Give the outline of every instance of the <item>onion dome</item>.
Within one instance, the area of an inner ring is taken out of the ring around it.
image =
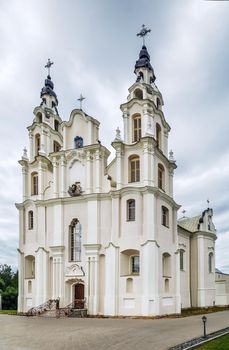
[[[154,71],[151,65],[150,60],[150,56],[145,45],[143,45],[141,50],[139,54],[139,59],[136,61],[134,73],[136,73],[136,70],[139,68],[146,68],[153,72],[153,81],[154,82],[156,78],[154,74]]]
[[[40,95],[41,99],[43,96],[43,95],[47,94],[47,95],[55,97],[55,98],[57,102],[58,105],[58,103],[57,96],[53,89],[54,89],[54,84],[51,79],[51,77],[49,74],[45,80],[45,85],[42,89]]]

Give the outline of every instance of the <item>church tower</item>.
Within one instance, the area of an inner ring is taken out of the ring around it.
[[[114,250],[120,250],[120,282],[119,289],[120,295],[124,295],[119,305],[119,313],[124,314],[141,314],[145,316],[180,312],[179,258],[177,228],[177,211],[179,207],[173,199],[173,176],[176,165],[171,151],[168,156],[168,136],[170,129],[163,112],[163,97],[155,83],[156,78],[150,61],[150,57],[144,42],[144,38],[148,31],[144,26],[139,34],[143,39],[143,45],[134,68],[136,79],[135,83],[130,87],[127,101],[120,106],[122,112],[124,127],[124,136],[123,141],[118,133],[112,145],[116,151],[115,161],[108,168],[108,172],[116,183],[116,190],[114,194],[114,208],[112,222],[119,222],[119,227],[113,230],[112,243],[105,253],[109,258],[109,248],[114,257]],[[115,305],[112,309],[111,290],[107,290],[109,297],[105,303],[108,309],[105,313],[110,314],[115,314]],[[112,266],[106,265],[108,278],[116,273],[117,264]],[[130,267],[136,262],[138,266],[138,273],[134,274]],[[132,295],[128,293],[128,285],[133,286]],[[113,305],[117,304],[114,296]],[[121,215],[120,220],[117,215]]]

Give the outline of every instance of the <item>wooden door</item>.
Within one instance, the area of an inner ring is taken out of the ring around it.
[[[83,309],[84,307],[84,285],[80,283],[79,283],[75,285],[75,298],[74,302],[75,304],[75,308],[79,309]]]

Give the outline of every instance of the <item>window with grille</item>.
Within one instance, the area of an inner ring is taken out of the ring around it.
[[[75,219],[70,226],[70,261],[81,261],[81,225],[77,219]]]
[[[141,139],[141,116],[139,115],[133,117],[133,142],[137,142],[138,141]]]
[[[29,211],[28,214],[28,228],[29,230],[33,229],[34,224],[33,211]]]
[[[167,208],[164,206],[162,206],[162,225],[168,227],[169,227],[169,212],[168,208]]]
[[[31,194],[33,195],[37,195],[38,193],[38,173],[35,172],[31,174]]]
[[[139,274],[140,270],[140,260],[139,256],[132,256],[131,259],[131,273],[135,274]]]
[[[159,188],[164,190],[164,168],[162,164],[158,164],[158,186]]]
[[[127,221],[135,221],[135,200],[133,199],[131,199],[127,201]]]
[[[129,178],[129,182],[139,182],[140,180],[140,160],[138,156],[135,156],[129,159],[129,172],[130,170]]]

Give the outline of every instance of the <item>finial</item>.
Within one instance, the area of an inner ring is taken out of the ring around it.
[[[121,141],[121,132],[119,128],[120,127],[117,127],[116,132],[115,142],[116,141]]]
[[[175,161],[174,158],[174,154],[172,150],[170,150],[169,155],[169,160],[171,161]]]
[[[22,159],[24,160],[28,160],[27,149],[28,148],[24,147],[23,152]]]
[[[48,61],[46,65],[45,64],[45,68],[47,68],[48,72],[48,76],[50,76],[50,70],[51,66],[55,63],[50,61],[52,60],[48,59]]]
[[[210,200],[208,198],[207,200],[208,210],[209,208]]]
[[[145,37],[150,31],[151,33],[151,29],[147,29],[147,27],[143,24],[141,29],[139,33],[137,33],[137,37],[138,36],[142,37],[143,41],[143,45],[145,45]]]
[[[81,93],[79,98],[76,100],[80,101],[80,108],[82,111],[82,103],[85,98],[85,97],[82,96],[82,93]]]
[[[184,219],[185,217],[186,210],[184,210],[182,211],[183,217]]]

